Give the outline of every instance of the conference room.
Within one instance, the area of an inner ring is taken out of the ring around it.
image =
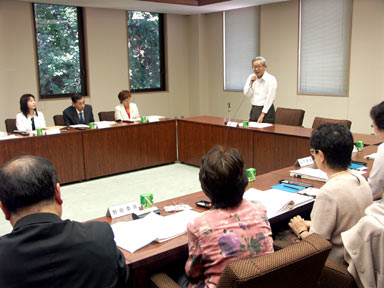
[[[240,150],[248,168],[255,167],[258,176],[293,165],[295,159],[309,156],[309,138],[315,117],[319,117],[352,121],[351,131],[367,144],[378,144],[375,139],[369,112],[372,106],[382,101],[383,58],[384,26],[381,20],[384,10],[383,2],[379,0],[327,1],[340,2],[346,5],[330,4],[317,19],[313,13],[309,18],[304,18],[302,3],[315,1],[194,1],[190,0],[168,3],[141,1],[116,1],[112,3],[89,1],[55,1],[55,4],[81,5],[83,18],[85,82],[86,86],[85,103],[92,105],[96,120],[98,112],[111,111],[119,104],[117,96],[122,89],[130,89],[141,115],[165,115],[166,120],[154,123],[121,124],[122,126],[96,131],[83,130],[42,137],[31,146],[41,153],[55,141],[57,152],[52,148],[49,153],[63,163],[76,162],[74,166],[61,171],[54,162],[67,186],[91,184],[113,175],[140,173],[155,165],[159,169],[177,161],[177,165],[185,165],[189,180],[181,180],[179,186],[187,181],[191,189],[184,194],[201,191],[197,175],[201,157],[215,144],[231,144]],[[19,99],[22,94],[30,93],[36,96],[39,111],[43,112],[48,126],[54,126],[53,116],[59,114],[72,103],[69,97],[41,97],[33,7],[30,1],[0,1],[0,29],[3,40],[0,44],[0,131],[6,131],[4,120],[14,118],[19,111]],[[228,103],[232,103],[230,118],[241,122],[248,119],[251,105],[243,93],[243,87],[248,76],[252,71],[251,59],[259,55],[263,56],[268,60],[267,71],[278,79],[275,107],[305,110],[302,127],[272,132],[279,127],[266,128],[258,134],[257,129],[230,128],[224,127],[224,120],[228,120]],[[163,66],[164,82],[154,89],[136,89],[131,86],[132,78],[127,30],[127,10],[164,13]],[[307,40],[308,47],[302,46],[301,35],[320,37],[325,24],[337,19],[349,24],[345,30],[332,33],[340,47],[333,47],[336,51],[329,51],[330,43]],[[136,154],[135,159],[121,157],[120,161],[116,161],[120,152],[125,153],[119,145],[102,150],[113,140],[117,144],[120,138],[126,139],[135,134],[139,142],[128,148]],[[13,151],[1,149],[2,164],[18,149],[26,149],[28,141],[18,145],[16,140],[3,140],[12,142]],[[102,213],[91,218],[100,218],[111,205],[105,205]],[[217,140],[211,137],[213,128],[217,128]],[[169,193],[163,200],[182,195]],[[315,20],[310,27],[302,23],[311,19]],[[335,62],[331,52],[335,52],[341,62]],[[8,223],[2,234],[12,231]],[[311,55],[311,49],[326,53]],[[262,151],[255,143],[265,143]],[[323,90],[318,88],[331,87],[336,90]],[[81,213],[81,206],[76,207],[77,215]],[[107,156],[98,158],[92,156],[102,154]],[[72,220],[90,220],[79,217]],[[315,75],[313,79],[302,76]],[[76,205],[76,197],[70,203]],[[342,65],[342,71],[335,72]],[[72,153],[69,157],[63,151]],[[307,83],[308,79],[317,83]],[[198,146],[204,146],[199,152]]]

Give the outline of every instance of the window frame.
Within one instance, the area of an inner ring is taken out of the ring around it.
[[[127,35],[128,69],[128,73],[129,89],[131,93],[156,92],[162,92],[167,91],[166,82],[165,59],[165,17],[163,13],[153,12],[148,11],[130,10],[126,10],[126,27],[127,31],[126,35]],[[144,12],[155,13],[159,15],[159,46],[160,68],[160,87],[158,88],[131,89],[130,72],[130,63],[129,58],[130,60],[129,38],[128,31],[129,31],[128,24],[128,11],[135,11]]]
[[[44,3],[38,3],[34,2],[31,3],[32,7],[33,17],[33,27],[34,33],[35,51],[36,59],[37,75],[38,91],[39,99],[45,100],[48,99],[52,99],[69,98],[76,94],[80,94],[83,96],[88,96],[88,86],[86,58],[85,48],[85,44],[84,21],[83,8],[75,6]],[[74,93],[52,94],[41,94],[40,72],[39,65],[39,59],[38,46],[36,26],[36,21],[35,4],[41,4],[57,6],[62,6],[73,7],[77,9],[77,18],[78,30],[79,46],[80,68],[81,93]]]

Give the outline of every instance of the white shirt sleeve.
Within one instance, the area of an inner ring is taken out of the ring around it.
[[[378,147],[378,150],[376,158],[374,161],[373,165],[368,181],[370,187],[373,195],[374,197],[378,194],[383,193],[384,183],[384,143]]]
[[[246,97],[251,97],[254,93],[253,87],[251,86],[250,88],[251,77],[256,75],[252,74],[250,75],[249,75],[243,89],[243,92]]]
[[[32,130],[32,126],[31,121],[20,112],[16,116],[16,126],[18,130],[23,131],[30,131]]]
[[[38,111],[38,116],[35,116],[35,127],[38,128],[46,128],[46,124],[44,116],[42,112]]]
[[[276,98],[277,82],[274,76],[272,76],[268,84],[268,91],[266,96],[266,100],[262,111],[263,113],[267,114],[275,99]]]

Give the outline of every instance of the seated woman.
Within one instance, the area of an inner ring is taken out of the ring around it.
[[[267,219],[266,210],[262,203],[254,204],[242,198],[244,191],[248,183],[248,179],[242,158],[238,150],[233,148],[225,149],[220,146],[215,146],[203,157],[199,175],[202,189],[212,202],[213,208],[195,218],[188,226],[187,231],[188,235],[189,257],[185,266],[186,274],[192,283],[189,287],[215,287],[218,283],[221,273],[228,262],[242,258],[259,256],[273,252],[273,243],[270,225]]]
[[[139,112],[136,104],[135,103],[131,103],[131,95],[130,91],[126,90],[122,90],[118,95],[118,98],[121,104],[115,107],[115,120],[117,121],[121,121],[135,119],[139,118]]]
[[[373,196],[374,200],[382,199],[383,195],[384,183],[384,142],[378,146],[376,158],[373,164],[373,166],[369,176],[368,180]],[[375,106],[371,109],[370,113],[373,123],[374,130],[377,136],[384,140],[384,101],[379,104]]]
[[[39,111],[37,111],[35,97],[30,94],[23,94],[20,99],[20,108],[21,112],[16,115],[16,125],[18,130],[23,131],[30,131],[35,130],[38,128],[46,128],[46,125],[43,113]]]
[[[344,249],[341,237],[341,233],[348,230],[357,223],[364,214],[365,208],[372,204],[372,195],[368,184],[365,178],[355,173],[348,169],[351,161],[351,155],[353,148],[353,138],[351,133],[348,128],[340,124],[324,124],[314,131],[310,140],[311,152],[318,168],[326,172],[328,179],[318,192],[311,214],[311,221],[305,221],[299,216],[292,218],[289,225],[299,238],[305,238],[311,233],[317,233],[332,243],[332,247],[329,258],[338,263],[344,263]]]

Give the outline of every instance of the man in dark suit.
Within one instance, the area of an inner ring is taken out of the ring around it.
[[[62,201],[59,183],[55,168],[47,159],[28,155],[11,160],[0,171],[0,207],[13,227],[13,232],[0,237],[0,287],[37,287],[41,288],[50,287],[125,287],[129,273],[123,255],[116,246],[113,233],[109,224],[105,222],[92,222],[82,223],[61,219],[62,211]]]
[[[71,97],[72,101],[72,106],[70,106],[63,111],[63,114],[64,122],[66,126],[78,124],[89,124],[90,122],[94,122],[94,118],[91,105],[85,104],[85,100],[83,96],[78,94],[75,94],[75,95]]]

